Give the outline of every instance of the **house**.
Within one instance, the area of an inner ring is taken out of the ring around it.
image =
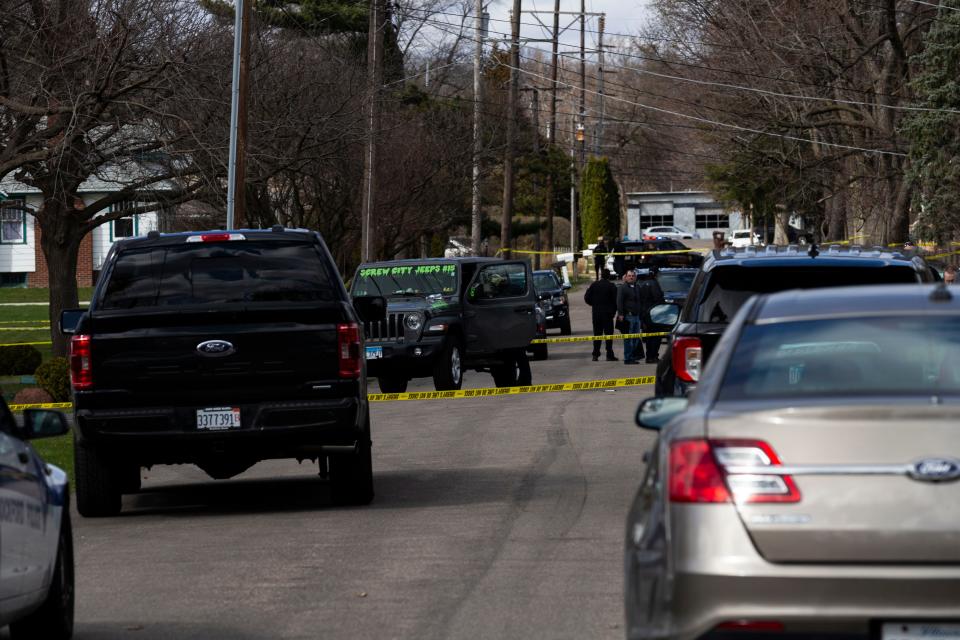
[[[0,243],[0,287],[48,287],[48,274],[40,243],[40,228],[31,212],[38,209],[42,201],[40,190],[16,181],[9,177],[0,182]],[[162,227],[168,216],[167,211],[131,215],[98,226],[82,240],[78,258],[77,273],[78,286],[93,286],[110,248],[117,239],[141,235]],[[93,177],[84,182],[79,189],[79,198],[74,207],[82,208],[122,188],[121,181]],[[134,199],[112,205],[110,212],[134,208],[138,205]]]
[[[740,212],[735,210],[729,211],[721,204],[715,201],[711,193],[699,191],[685,191],[681,192],[641,192],[627,193],[627,232],[630,238],[641,238],[642,230],[654,226],[676,226],[689,231],[697,231],[702,239],[710,239],[714,231],[721,231],[729,235],[730,230],[741,228],[743,223]]]

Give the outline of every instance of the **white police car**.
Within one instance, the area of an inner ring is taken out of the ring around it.
[[[24,411],[22,426],[18,425],[5,401],[0,396],[0,627],[9,625],[12,639],[62,640],[72,637],[74,609],[74,563],[69,508],[69,486],[65,471],[44,462],[28,442],[33,439],[62,435],[68,432],[67,418],[60,412],[40,409]]]

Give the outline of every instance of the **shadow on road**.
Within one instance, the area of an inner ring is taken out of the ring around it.
[[[428,506],[470,505],[508,500],[526,478],[522,469],[490,468],[394,470],[379,472],[375,470],[375,499],[371,505],[362,507],[337,507],[331,501],[328,481],[317,477],[258,478],[145,487],[139,494],[125,496],[122,518],[161,514],[166,516],[231,515],[241,513],[304,511],[315,510],[422,508]],[[549,482],[563,483],[570,478],[550,476]]]
[[[186,622],[151,623],[140,623],[127,621],[86,623],[78,621],[75,628],[73,640],[103,640],[135,638],[139,640],[175,638],[179,640],[251,640],[263,638],[262,633],[254,634],[232,626],[228,627],[207,622],[191,624]],[[9,636],[3,635],[0,639],[4,639]]]

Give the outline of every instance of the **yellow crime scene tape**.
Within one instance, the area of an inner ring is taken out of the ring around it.
[[[505,387],[466,389],[451,391],[439,391],[396,393],[368,393],[368,401],[373,402],[380,402],[418,400],[433,400],[466,398],[497,397],[513,395],[591,390],[603,390],[619,388],[652,385],[655,381],[655,376],[598,380],[513,387]],[[12,411],[19,412],[28,409],[69,409],[73,407],[72,402],[57,403],[16,404],[8,406]]]
[[[586,342],[604,340],[616,340],[635,339],[651,337],[660,337],[669,335],[669,332],[659,332],[655,333],[642,333],[593,336],[581,336],[559,337],[535,339],[531,341],[531,344],[556,344]]]
[[[655,382],[655,376],[644,376],[644,377],[612,379],[513,387],[506,387],[467,389],[452,391],[445,391],[368,394],[368,401],[373,402],[401,401],[414,400],[436,400],[466,398],[491,397],[537,393],[545,393],[618,388],[649,385]]]
[[[33,345],[49,345],[53,343],[50,341],[39,341],[35,342],[27,342],[5,343],[0,343],[0,347],[14,346]]]
[[[47,326],[20,326],[16,327],[0,327],[0,331],[49,331],[51,327]]]
[[[682,249],[680,250],[668,250],[650,251],[628,252],[603,252],[593,255],[610,256],[624,256],[647,255],[669,254],[688,253],[706,253],[710,249]],[[569,253],[569,251],[558,252],[554,251],[539,251],[502,248],[497,251],[497,254],[504,253],[532,254],[547,255],[556,255],[560,253]]]

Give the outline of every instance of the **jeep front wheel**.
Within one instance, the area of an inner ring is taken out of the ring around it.
[[[450,339],[444,346],[434,364],[433,373],[434,386],[437,391],[456,390],[461,389],[463,369],[461,344],[458,340]]]
[[[398,376],[378,376],[378,384],[382,393],[402,393],[406,392],[409,381],[406,378]]]

